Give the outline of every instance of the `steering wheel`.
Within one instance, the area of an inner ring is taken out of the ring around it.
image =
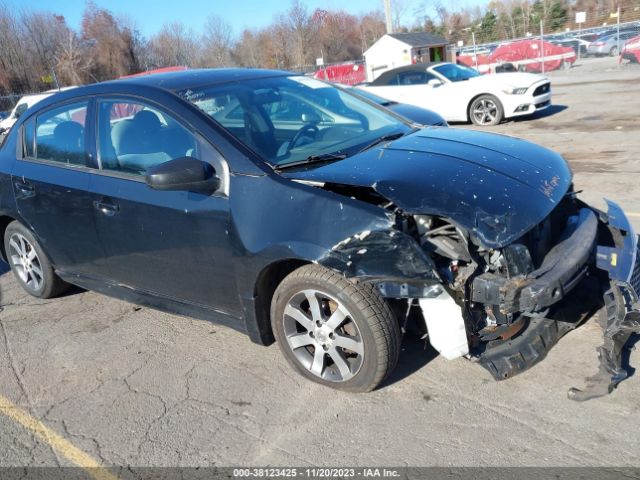
[[[317,126],[313,124],[306,124],[301,128],[297,131],[291,140],[287,148],[287,153],[289,153],[297,144],[303,136],[307,133],[311,134],[314,138],[320,132]]]

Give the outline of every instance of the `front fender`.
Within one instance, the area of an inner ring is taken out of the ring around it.
[[[413,238],[395,229],[365,231],[348,237],[334,246],[319,259],[318,263],[328,268],[339,271],[349,278],[356,278],[366,281],[394,281],[407,282],[418,281],[425,282],[438,281],[435,266],[431,258],[427,255]]]

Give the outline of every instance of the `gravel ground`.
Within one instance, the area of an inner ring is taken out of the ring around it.
[[[41,421],[44,425],[105,465],[162,466],[298,465],[489,466],[638,466],[640,381],[635,375],[608,397],[580,404],[567,400],[567,388],[582,385],[584,377],[596,372],[596,348],[602,336],[593,320],[564,337],[541,364],[508,381],[494,382],[484,369],[463,359],[446,362],[412,335],[405,338],[400,363],[392,378],[375,393],[356,395],[339,393],[305,381],[290,369],[275,346],[265,348],[252,344],[247,337],[220,326],[140,308],[90,292],[75,291],[60,299],[42,301],[26,296],[6,270],[0,270],[0,395]],[[536,118],[505,123],[490,130],[529,139],[563,153],[573,166],[576,186],[590,202],[608,196],[621,202],[640,231],[639,178],[640,131],[640,70],[637,65],[618,67],[613,59],[589,60],[568,71],[553,73],[554,106]],[[0,466],[71,465],[67,457],[0,412]],[[630,365],[638,365],[640,354],[631,352]]]

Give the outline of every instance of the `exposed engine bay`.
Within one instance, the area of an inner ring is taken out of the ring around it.
[[[630,248],[636,249],[637,241],[629,224],[611,222],[608,214],[594,209],[580,201],[571,189],[545,219],[514,242],[499,248],[487,248],[465,228],[441,216],[408,214],[373,191],[366,189],[348,189],[352,195],[394,213],[396,229],[417,242],[430,261],[434,274],[427,282],[417,279],[367,279],[375,282],[385,298],[403,302],[396,310],[401,322],[413,320],[436,350],[448,359],[464,356],[486,368],[496,380],[506,379],[524,371],[539,362],[562,336],[605,307],[605,342],[600,351],[601,366],[599,374],[589,379],[586,390],[570,389],[570,399],[583,400],[611,392],[626,375],[620,364],[620,353],[631,331],[639,330],[636,317],[637,297],[632,287],[620,292],[612,285],[621,280],[630,281],[628,272],[612,269]],[[363,253],[364,237],[374,238],[377,232],[366,232],[335,247],[349,253],[349,259]],[[622,313],[618,305],[624,296],[629,308]],[[324,185],[328,189],[344,193],[338,185]],[[610,204],[611,210],[624,216],[617,206]],[[606,261],[595,262],[597,256],[606,257]],[[621,321],[629,311],[631,316]]]

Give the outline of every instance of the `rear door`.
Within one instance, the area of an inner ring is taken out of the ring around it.
[[[90,169],[88,165],[91,146],[92,130],[87,121],[90,116],[91,104],[90,100],[80,100],[46,110],[31,118],[22,125],[22,149],[12,169],[12,183],[18,211],[26,223],[31,227],[43,248],[57,268],[66,272],[100,276],[100,261],[104,254],[98,244],[91,203],[88,192]]]
[[[108,270],[111,278],[123,285],[171,299],[214,308],[225,313],[238,313],[238,300],[233,265],[233,247],[229,230],[228,173],[226,163],[214,149],[173,115],[156,105],[125,97],[99,99],[97,107],[98,117],[98,155],[101,169],[92,176],[90,187],[99,239],[107,253]],[[223,184],[220,190],[211,196],[183,191],[159,191],[150,189],[143,179],[147,169],[164,162],[186,156],[195,157],[212,164]]]

